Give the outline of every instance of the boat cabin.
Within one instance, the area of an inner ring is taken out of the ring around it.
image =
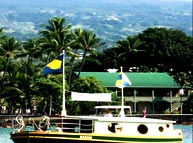
[[[117,105],[113,106],[109,106],[108,105],[104,106],[95,106],[96,111],[95,115],[98,116],[104,116],[108,117],[109,116],[115,117],[124,116],[122,117],[127,116],[131,116],[132,114],[131,107],[129,106],[115,106]]]

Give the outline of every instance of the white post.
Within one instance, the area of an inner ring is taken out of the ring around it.
[[[123,86],[123,77],[121,76],[122,80],[121,78],[122,82],[122,88],[121,86],[122,98],[121,105],[122,107],[120,112],[120,116],[123,117],[125,116],[124,111],[124,99]],[[120,67],[121,69],[121,75],[123,73],[122,67]]]
[[[180,91],[180,112],[182,115],[183,110],[182,99],[183,94],[184,96],[184,89],[180,89],[179,93]]]
[[[154,109],[155,103],[154,105],[155,101],[154,103],[155,96],[155,93],[153,89],[152,91],[152,103],[153,107],[152,110],[153,108],[153,113],[155,113],[155,107]]]
[[[62,61],[63,65],[63,68],[62,66],[63,70],[63,95],[62,108],[61,114],[62,116],[66,116],[66,112],[65,103],[65,53],[63,49],[63,63]]]
[[[50,104],[49,115],[51,115],[52,109],[52,96],[50,96]]]
[[[136,91],[137,92],[135,88],[134,91],[134,112],[136,112],[136,101],[137,103],[136,98],[136,93],[137,95]]]

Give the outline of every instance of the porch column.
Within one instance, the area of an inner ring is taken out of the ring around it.
[[[182,114],[183,109],[182,98],[183,94],[184,96],[184,89],[180,89],[179,93],[180,91],[180,113]]]
[[[134,89],[134,111],[136,114],[136,93],[137,95],[136,89]]]
[[[152,110],[154,114],[154,90],[152,90]]]

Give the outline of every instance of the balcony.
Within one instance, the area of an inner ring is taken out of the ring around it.
[[[177,102],[182,101],[188,100],[186,99],[189,97],[185,96],[182,96],[180,100],[180,97],[176,97],[164,96],[153,96],[155,97],[149,96],[135,96],[137,97],[131,96],[127,96],[123,98],[125,98],[125,101],[130,102],[154,102],[161,101],[174,102],[179,101]]]

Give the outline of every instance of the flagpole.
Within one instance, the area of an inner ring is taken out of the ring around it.
[[[116,87],[121,88],[121,110],[119,116],[124,117],[125,116],[124,107],[124,92],[123,88],[126,86],[128,86],[132,84],[131,82],[126,75],[126,74],[123,73],[123,67],[120,67],[121,70],[118,76],[118,80],[116,82]]]
[[[123,76],[122,76],[121,75],[122,85],[121,90],[122,96],[121,107],[122,105],[120,113],[121,114],[121,118],[122,117],[126,116],[124,114],[124,99],[123,86]],[[121,74],[123,75],[123,71],[123,67],[119,67],[121,68]]]
[[[62,100],[63,98],[62,103],[62,109],[61,114],[62,116],[66,116],[67,115],[65,105],[65,52],[63,49],[63,63],[62,61],[63,65],[63,96]]]
[[[123,97],[124,99],[123,90],[123,84],[121,88],[122,97],[122,101],[121,104],[123,108],[124,104],[123,101],[124,103]],[[122,75],[123,71],[122,67],[120,67],[121,69],[121,73]],[[122,85],[123,83],[123,77],[121,75]]]

